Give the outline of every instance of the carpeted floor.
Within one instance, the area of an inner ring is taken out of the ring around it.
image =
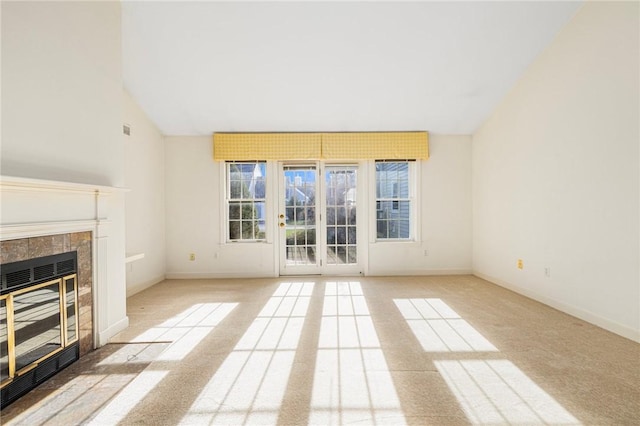
[[[1,412],[2,424],[41,425],[99,424],[104,425],[281,424],[442,425],[477,424],[640,425],[640,345],[472,276],[430,277],[319,278],[165,281],[128,299],[129,328],[112,339],[112,343],[88,355]]]

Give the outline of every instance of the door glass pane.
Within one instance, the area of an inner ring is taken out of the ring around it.
[[[32,291],[14,296],[15,351],[16,359],[16,371],[62,347],[61,336],[60,288],[60,280],[51,284]]]
[[[286,265],[317,265],[316,246],[316,166],[285,166],[284,170],[285,206],[285,232],[286,240],[285,245]]]
[[[2,299],[0,302],[0,383],[9,377],[8,350],[8,339],[7,316],[6,299]]]
[[[66,340],[67,344],[77,340],[77,322],[76,289],[75,283],[77,279],[74,277],[64,279],[65,285],[66,309],[65,316],[66,314],[66,329],[67,333]]]
[[[339,225],[345,225],[347,216],[346,209],[345,207],[338,207],[336,210],[336,224]]]
[[[356,230],[355,226],[350,226],[347,228],[348,232],[348,244],[351,245],[355,245],[356,243]]]
[[[327,264],[331,265],[346,264],[357,264],[356,217],[356,205],[357,169],[353,166],[327,166],[325,174],[326,187],[327,247]]]
[[[327,226],[327,241],[326,241],[328,245],[332,245],[336,243],[336,236],[335,227],[331,226]]]
[[[352,264],[357,263],[357,259],[356,254],[357,254],[355,246],[349,246],[348,249],[348,263]]]

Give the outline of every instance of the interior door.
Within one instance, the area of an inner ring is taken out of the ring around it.
[[[358,169],[357,165],[323,165],[316,163],[299,165],[293,164],[282,164],[280,170],[279,236],[280,248],[280,275],[322,274],[333,275],[352,275],[360,272],[359,262],[360,254],[358,249],[357,208],[357,179]]]

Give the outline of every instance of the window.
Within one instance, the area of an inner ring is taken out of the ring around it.
[[[226,162],[227,171],[226,175],[227,179],[226,197],[228,217],[228,241],[257,241],[265,239],[265,219],[266,215],[265,194],[266,162],[250,161],[246,162]]]
[[[408,240],[411,236],[411,226],[412,194],[411,181],[413,162],[406,160],[398,161],[375,161],[376,177],[376,227],[378,240]]]

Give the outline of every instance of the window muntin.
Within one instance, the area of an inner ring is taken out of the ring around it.
[[[236,241],[261,241],[266,239],[266,161],[246,161],[244,162],[226,162],[227,186],[226,190],[227,212],[227,240],[231,242]]]
[[[411,168],[413,162],[406,160],[398,161],[375,161],[376,179],[376,239],[381,240],[409,240],[411,236],[412,222],[411,217],[412,205]]]

